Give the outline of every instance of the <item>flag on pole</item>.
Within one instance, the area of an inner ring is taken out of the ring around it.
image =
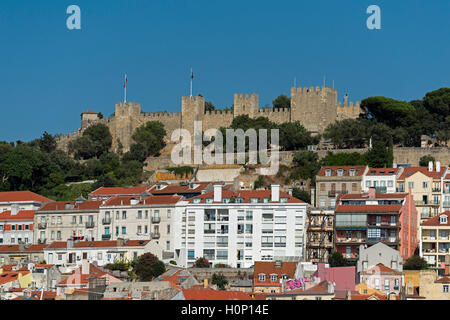
[[[124,87],[125,88],[126,88],[127,82],[127,76],[125,73]]]
[[[192,69],[191,70],[191,81],[194,77],[194,75]]]

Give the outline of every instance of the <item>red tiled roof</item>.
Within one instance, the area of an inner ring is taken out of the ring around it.
[[[358,212],[399,212],[402,206],[403,205],[338,205],[335,212],[337,213]]]
[[[366,271],[361,272],[361,274],[369,275],[376,274],[387,274],[396,275],[400,275],[403,273],[394,270],[385,266],[385,265],[382,264],[380,263]]]
[[[368,176],[387,176],[391,175],[395,176],[398,173],[399,169],[400,168],[369,168],[368,172],[367,173]]]
[[[23,202],[27,201],[44,202],[48,202],[53,200],[50,199],[30,191],[10,191],[8,192],[0,192],[0,202]]]
[[[281,267],[275,267],[276,261],[255,261],[254,266],[254,286],[262,286],[266,285],[277,286],[281,286],[279,279],[284,275],[287,275],[289,279],[294,278],[295,273],[298,262],[282,262]],[[266,274],[265,281],[259,281],[259,274]],[[275,274],[277,275],[277,280],[274,282],[272,281],[270,275]]]
[[[87,248],[94,247],[99,248],[118,247],[118,240],[108,240],[106,241],[81,241],[73,244],[73,248]],[[146,245],[151,240],[128,240],[126,244],[123,244],[124,247],[142,247]],[[67,248],[67,241],[55,241],[46,247],[46,249],[60,249]]]
[[[387,300],[387,296],[385,295],[380,294],[376,293],[372,293],[374,294],[369,294],[365,295],[361,294],[357,294],[351,295],[351,300],[373,300],[370,298],[375,298],[379,300]]]
[[[121,187],[101,187],[90,193],[89,196],[93,195],[97,195],[101,196],[102,195],[106,196],[119,195],[139,195],[143,193],[151,187],[147,186],[134,186],[129,188]]]
[[[43,249],[48,245],[46,244],[33,244],[28,247],[25,247],[24,250],[27,251],[36,252],[43,251]],[[18,252],[19,250],[19,245],[0,245],[0,252]]]
[[[408,196],[408,193],[376,193],[375,197],[375,201],[377,199],[399,199],[404,198]],[[339,197],[340,200],[357,199],[369,199],[369,197],[368,193],[362,193],[356,194],[340,194]]]
[[[21,210],[15,215],[11,215],[11,211],[9,210],[7,211],[0,212],[0,221],[20,220],[33,220],[34,218],[35,210]]]
[[[149,192],[156,195],[159,194],[178,194],[195,193],[199,193],[207,187],[210,183],[208,182],[196,182],[198,183],[193,183],[195,187],[191,189],[189,184],[185,185],[171,184],[167,185],[166,183],[165,187],[159,190],[157,189],[157,185],[153,185],[150,189]]]
[[[135,199],[140,201],[136,205],[146,205],[171,204],[175,204],[183,198],[182,196],[168,195],[162,195],[158,196],[149,196],[142,200],[136,196],[116,196],[109,199],[102,205],[102,207],[109,206],[131,205],[131,199]]]
[[[446,276],[445,276],[441,278],[436,280],[435,283],[450,283],[450,277]]]
[[[237,197],[243,198],[243,203],[250,203],[250,198],[258,198],[261,202],[265,198],[269,198],[269,202],[274,203],[270,201],[271,197],[271,190],[239,190],[235,192],[228,190],[222,190],[222,198],[230,198],[234,197],[239,198]],[[210,192],[208,193],[202,194],[194,197],[188,200],[191,203],[193,203],[193,199],[202,199],[200,203],[204,203],[206,198],[214,198],[214,192]],[[280,198],[288,198],[288,203],[306,203],[292,196],[284,192],[280,191]]]
[[[78,204],[75,204],[75,201],[57,201],[49,203],[45,205],[37,211],[53,211],[66,210],[70,211],[77,210],[98,210],[102,202],[101,200],[97,201],[88,200]],[[65,210],[66,204],[71,205],[73,205],[73,208],[69,209],[70,208],[66,209]]]
[[[4,284],[9,282],[14,281],[19,279],[19,275],[20,273],[23,277],[24,276],[30,273],[29,271],[9,271],[1,274],[0,275],[0,284]]]
[[[421,223],[422,226],[450,226],[450,211],[446,211]],[[440,218],[442,215],[446,215],[447,217],[447,223],[441,224],[440,222]]]
[[[328,169],[332,169],[331,176],[337,176],[337,170],[340,169],[346,170],[345,171],[343,175],[344,176],[349,176],[349,170],[352,169],[356,170],[356,175],[354,176],[362,176],[366,168],[366,166],[362,165],[359,165],[355,166],[322,166],[318,174],[316,175],[321,176],[325,176],[325,171]]]
[[[53,264],[35,264],[34,267],[37,268],[50,268],[55,265]]]
[[[334,293],[329,293],[328,290],[328,282],[326,281],[321,281],[320,283],[306,290],[302,288],[286,291],[282,293],[267,294],[267,295],[274,296],[295,295],[334,295]]]
[[[42,298],[43,300],[48,299],[55,299],[56,297],[56,292],[48,291],[40,291],[30,300],[41,300],[41,297],[42,293],[44,294]],[[18,297],[13,300],[28,300],[29,298],[22,297]],[[31,292],[31,296],[32,295],[36,293],[36,291]]]
[[[408,177],[418,172],[420,172],[425,175],[434,179],[440,179],[445,172],[447,167],[443,166],[442,165],[439,172],[437,172],[434,167],[434,171],[428,171],[428,167],[410,167],[404,168],[404,169],[398,180],[403,180]]]
[[[231,291],[215,290],[208,288],[202,288],[194,287],[190,289],[183,289],[182,291],[184,296],[186,300],[252,300],[249,294],[244,292],[236,291]]]

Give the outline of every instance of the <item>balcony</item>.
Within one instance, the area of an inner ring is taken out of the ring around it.
[[[102,220],[102,224],[107,225],[111,224],[111,219],[109,218],[103,218]]]
[[[439,187],[437,188],[432,188],[432,192],[439,192],[440,193],[441,192],[441,188]]]
[[[400,223],[382,222],[370,221],[369,223],[368,221],[368,226],[371,227],[391,227],[393,228],[400,227]]]
[[[111,238],[111,234],[103,234],[102,236],[102,240],[110,240]]]
[[[161,233],[157,232],[158,233],[155,232],[151,233],[152,240],[153,239],[159,239],[160,238],[160,234]]]
[[[396,188],[396,192],[401,193],[405,192],[405,189],[403,188]]]
[[[446,207],[450,207],[450,201],[443,201],[443,206]]]
[[[204,232],[204,234],[215,234],[215,230],[213,229],[205,229]]]
[[[159,216],[156,216],[152,217],[152,223],[160,223],[160,217]]]
[[[38,224],[38,229],[46,229],[47,225],[47,223],[46,222],[42,222]]]
[[[94,228],[95,225],[93,221],[89,221],[85,223],[86,228]]]
[[[399,242],[399,239],[396,237],[380,237],[378,238],[368,238],[367,241],[369,243],[376,243],[380,242],[389,243],[395,243]]]
[[[42,238],[38,239],[38,244],[45,244],[46,242],[46,238]]]
[[[354,244],[361,244],[366,242],[367,241],[363,238],[358,239],[356,238],[349,239],[343,238],[339,238],[341,239],[336,239],[336,244],[345,244],[349,245]]]

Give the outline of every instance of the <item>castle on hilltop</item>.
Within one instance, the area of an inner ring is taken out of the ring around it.
[[[63,135],[58,138],[58,148],[66,150],[70,141],[79,137],[86,128],[95,123],[103,123],[108,126],[113,138],[112,150],[117,152],[120,143],[123,147],[123,152],[128,151],[132,143],[132,135],[136,128],[150,121],[159,121],[163,123],[167,134],[166,139],[170,140],[171,135],[174,130],[180,128],[186,129],[193,134],[194,130],[194,121],[202,121],[203,130],[228,126],[232,123],[234,117],[241,115],[247,115],[251,118],[266,117],[273,122],[280,123],[299,121],[306,129],[314,134],[322,133],[328,125],[338,120],[357,118],[362,111],[359,102],[349,104],[346,97],[343,104],[337,102],[337,90],[327,87],[311,87],[307,88],[293,87],[291,91],[291,108],[259,108],[259,94],[234,94],[234,111],[221,110],[205,111],[205,99],[201,96],[182,96],[181,112],[160,112],[150,113],[141,111],[141,105],[134,102],[116,103],[114,114],[107,118],[100,119],[99,114],[92,111],[82,112],[81,117],[81,128],[70,134]]]

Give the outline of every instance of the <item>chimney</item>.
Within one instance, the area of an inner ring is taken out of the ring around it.
[[[278,184],[273,184],[275,185],[271,185],[271,202],[279,202],[280,200],[280,185]]]
[[[89,274],[89,263],[87,259],[83,259],[82,261],[81,272],[83,274]]]
[[[436,164],[436,172],[440,172],[441,170],[441,165],[440,161],[437,161]]]
[[[12,204],[11,207],[11,216],[13,216],[17,215],[17,214],[19,211],[19,205],[17,204]]]
[[[204,288],[208,288],[208,280],[206,277],[203,282],[203,286]]]
[[[130,203],[131,205],[135,205],[140,201],[137,199],[132,198],[131,200],[130,198]]]
[[[124,245],[124,239],[122,238],[118,238],[117,241],[117,246],[120,247]]]
[[[222,202],[222,185],[214,185],[214,202]]]
[[[370,187],[369,190],[369,199],[375,199],[376,197],[376,188],[374,187]]]
[[[429,161],[428,167],[428,171],[431,172],[433,171],[433,162],[431,161]]]

